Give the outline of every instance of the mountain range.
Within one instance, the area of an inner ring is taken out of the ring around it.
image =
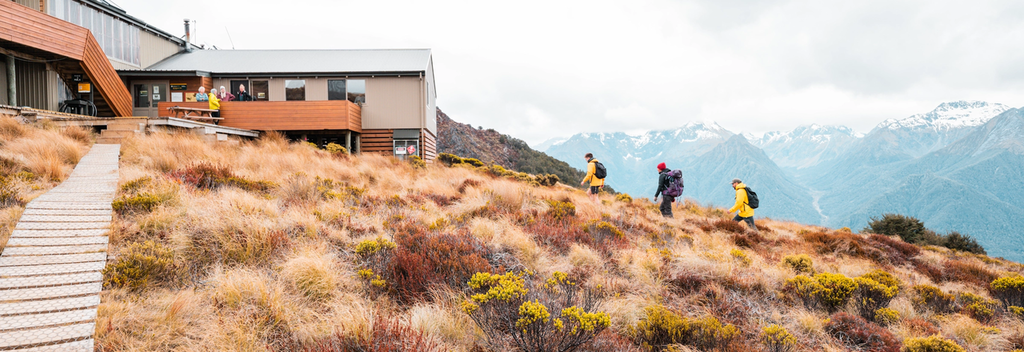
[[[873,218],[889,212],[918,217],[930,228],[941,232],[956,231],[974,236],[991,254],[1018,261],[1024,260],[1024,234],[1017,229],[1024,228],[1024,203],[1017,199],[1024,191],[1024,111],[1001,104],[972,101],[955,101],[941,104],[932,111],[903,118],[885,120],[865,135],[844,126],[803,125],[791,131],[769,132],[760,137],[729,131],[712,122],[690,123],[676,129],[650,132],[637,136],[620,133],[583,133],[541,144],[540,150],[577,168],[585,166],[582,155],[591,151],[609,170],[608,182],[619,191],[641,196],[653,197],[656,181],[655,164],[665,161],[670,168],[683,170],[686,183],[685,196],[703,202],[726,206],[731,204],[733,193],[727,182],[735,177],[742,179],[758,193],[763,203],[757,215],[835,227],[863,228]]]

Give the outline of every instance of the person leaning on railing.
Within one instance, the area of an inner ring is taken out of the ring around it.
[[[237,96],[237,101],[251,101],[253,100],[251,95],[245,91],[245,87],[244,84],[240,84],[239,87],[239,92]]]
[[[211,94],[209,94],[209,109],[216,111],[211,112],[211,117],[220,117],[220,111],[219,113],[220,105],[220,100],[217,96],[217,89],[211,89]]]

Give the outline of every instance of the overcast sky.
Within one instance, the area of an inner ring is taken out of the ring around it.
[[[115,0],[128,13],[173,34],[183,34],[182,18],[197,19],[197,42],[228,49],[274,49],[433,48],[439,107],[455,120],[497,130],[533,143],[583,132],[637,132],[677,127],[691,121],[715,121],[731,131],[756,133],[791,129],[804,124],[843,124],[865,133],[883,120],[927,112],[946,100],[980,100],[1024,107],[1024,1],[768,1],[738,0],[678,1],[532,1],[282,1],[258,0],[182,1]]]

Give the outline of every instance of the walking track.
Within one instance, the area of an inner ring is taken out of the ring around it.
[[[68,179],[61,184],[28,204],[0,257],[0,351],[94,351],[93,335],[102,286],[102,270],[106,264],[108,236],[112,212],[111,204],[116,191],[118,176],[119,144],[95,144],[87,155],[82,158]]]

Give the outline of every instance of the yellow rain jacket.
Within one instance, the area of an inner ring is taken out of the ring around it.
[[[220,99],[215,95],[217,94],[209,94],[209,109],[218,110],[220,109]]]
[[[735,199],[735,205],[731,208],[729,210],[730,213],[739,211],[739,217],[754,217],[754,209],[750,207],[749,208],[747,195],[745,189],[746,185],[740,182],[735,188],[736,192]]]
[[[600,179],[595,177],[594,175],[596,171],[596,167],[595,163],[599,161],[595,158],[592,158],[588,163],[588,171],[586,176],[583,182],[589,181],[591,187],[596,186],[604,186],[604,179]]]

